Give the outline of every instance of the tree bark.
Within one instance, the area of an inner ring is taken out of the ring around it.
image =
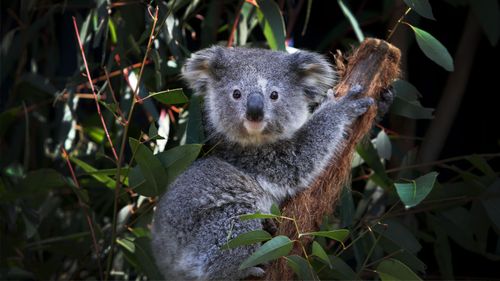
[[[284,203],[282,210],[284,215],[296,219],[301,232],[308,232],[318,230],[324,215],[331,214],[342,188],[345,184],[350,173],[352,156],[356,145],[370,129],[377,114],[377,106],[373,106],[353,124],[351,133],[342,152],[338,157],[332,160],[329,167],[307,190]],[[345,65],[342,58],[337,57],[337,66],[340,72],[341,79],[336,88],[337,96],[345,95],[352,86],[358,84],[364,88],[366,95],[378,99],[381,92],[388,89],[393,80],[399,76],[400,50],[383,40],[368,38],[358,47]],[[266,280],[292,280],[293,272],[286,264],[285,259],[280,259],[270,265],[267,271]],[[278,226],[278,233],[298,240],[298,235],[292,222],[286,220]],[[296,242],[292,254],[302,255],[300,246]],[[304,245],[308,245],[313,238],[299,238]]]

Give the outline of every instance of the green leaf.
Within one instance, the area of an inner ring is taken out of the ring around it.
[[[409,102],[418,100],[418,98],[422,96],[416,87],[407,81],[403,80],[397,80],[392,83],[392,87],[396,96],[397,96]]]
[[[284,236],[277,236],[263,244],[260,248],[249,257],[240,265],[239,270],[247,268],[269,261],[274,260],[280,257],[287,255],[291,250],[293,246],[293,242],[288,237]]]
[[[386,133],[382,129],[377,136],[375,140],[376,149],[378,153],[379,156],[384,159],[389,160],[391,157],[392,152],[392,148],[390,140]]]
[[[158,92],[154,92],[145,98],[149,98],[151,97],[163,103],[168,105],[177,104],[182,104],[187,103],[188,99],[183,92],[182,88],[177,88],[179,89],[174,89]]]
[[[263,31],[265,37],[269,45],[272,50],[286,50],[285,39],[286,34],[284,22],[283,17],[280,10],[278,6],[274,1],[264,0],[258,0],[258,17],[260,25]]]
[[[115,188],[116,184],[115,180],[108,176],[97,173],[100,170],[98,170],[89,164],[75,157],[71,156],[70,155],[70,160],[76,165],[78,166],[86,172],[96,180],[102,183],[107,187],[111,189]]]
[[[434,16],[433,15],[432,9],[430,5],[428,0],[404,0],[407,6],[411,8],[415,11],[420,15],[426,18],[430,19],[435,20]]]
[[[343,243],[348,236],[349,234],[349,230],[345,229],[337,229],[339,230],[325,231],[312,232],[304,233],[300,234],[299,237],[307,235],[326,237],[340,242]]]
[[[236,237],[228,242],[226,245],[222,246],[222,249],[227,250],[225,249],[230,249],[245,245],[249,245],[260,242],[265,241],[272,239],[272,236],[267,232],[263,230],[254,230],[256,231],[252,231],[245,233],[241,234]]]
[[[498,232],[500,229],[500,180],[498,180],[487,189],[482,197],[481,202],[488,216],[491,221],[495,226]]]
[[[407,209],[415,206],[421,202],[430,192],[434,186],[438,173],[436,172],[431,172],[414,180],[410,183],[395,183],[396,190],[401,200],[405,205]]]
[[[414,26],[409,25],[414,32],[416,39],[418,45],[427,57],[448,71],[453,71],[454,69],[453,59],[444,45],[441,44],[437,39],[427,32]]]
[[[397,91],[392,105],[390,109],[390,113],[413,119],[433,119],[433,114],[434,109],[430,108],[424,108],[417,100],[411,101],[406,100],[403,98],[399,97]]]
[[[89,127],[84,127],[84,132],[86,132],[93,141],[97,143],[102,143],[105,138],[105,132],[102,128],[94,126],[87,126]]]
[[[483,157],[481,157],[477,155],[472,155],[465,158],[478,169],[486,175],[490,177],[495,178],[496,177],[496,173]]]
[[[411,253],[416,253],[420,251],[422,247],[418,241],[413,233],[409,230],[399,221],[395,219],[387,219],[382,222],[382,225],[380,224],[375,225],[372,229],[386,238],[393,242],[401,248],[407,250]]]
[[[178,175],[185,171],[198,156],[201,150],[202,146],[201,144],[187,144],[185,145],[177,146],[166,151],[157,154],[156,156],[166,170],[168,179],[167,184],[172,183]]]
[[[312,249],[312,255],[316,256],[317,257],[331,268],[332,268],[332,265],[328,256],[325,251],[318,242],[314,241],[313,240]]]
[[[148,130],[148,135],[151,141],[152,140],[161,140],[165,138],[158,134],[158,130],[155,125],[154,122],[152,122]]]
[[[354,31],[359,42],[361,43],[365,38],[361,29],[358,22],[347,6],[342,0],[338,0],[338,4],[346,17],[349,21]]]
[[[191,97],[188,110],[189,114],[187,123],[186,136],[186,144],[198,144],[204,142],[204,132],[202,122],[201,96],[195,95]]]
[[[288,266],[290,266],[300,280],[319,280],[319,279],[316,274],[307,260],[302,257],[295,255],[284,257],[287,261]]]
[[[146,181],[146,185],[142,185],[138,188],[134,189],[134,191],[144,196],[149,196],[149,197],[161,195],[165,190],[167,186],[167,177],[166,172],[161,163],[159,159],[154,156],[151,150],[137,140],[129,137],[129,143],[133,152],[135,156],[135,159],[139,166],[140,170]]]
[[[421,280],[413,271],[404,264],[398,260],[394,259],[387,259],[380,262],[376,269],[376,271],[379,275],[382,281],[403,280]]]
[[[271,214],[278,216],[281,216],[281,212],[279,208],[276,204],[273,203],[271,207]]]
[[[242,221],[246,220],[257,219],[262,219],[275,218],[279,218],[279,216],[278,215],[270,214],[255,213],[253,214],[248,214],[242,215],[239,217]]]
[[[336,256],[330,255],[329,258],[333,267],[333,268],[329,273],[329,279],[346,280],[359,280],[359,278],[349,265],[346,262],[340,258]],[[325,269],[328,270],[328,268]]]
[[[379,185],[385,188],[388,188],[393,185],[391,179],[387,175],[384,167],[381,162],[377,152],[372,143],[368,141],[364,144],[361,144],[356,147],[357,152],[369,166],[373,169],[374,173],[370,178]]]
[[[387,254],[391,254],[392,257],[402,262],[408,266],[414,271],[418,271],[419,272],[424,273],[426,269],[426,265],[422,261],[416,257],[416,255],[398,245],[391,240],[384,237],[381,237],[378,244]]]
[[[122,246],[124,249],[132,253],[136,252],[135,251],[135,246],[132,240],[126,239],[128,238],[123,239],[119,239],[119,237],[116,241],[118,245]]]
[[[134,263],[133,265],[148,276],[148,279],[155,280],[163,280],[163,277],[156,266],[151,249],[151,241],[148,237],[144,236],[139,238],[131,239],[117,239],[117,243],[125,249],[128,253],[132,255]]]
[[[489,40],[491,45],[495,46],[498,42],[500,35],[500,10],[498,0],[485,0],[477,1],[471,0],[473,1],[468,1],[474,14],[476,15],[476,19],[478,19],[480,24]]]

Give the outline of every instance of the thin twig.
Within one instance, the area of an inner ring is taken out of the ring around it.
[[[116,161],[118,161],[118,156],[115,149],[111,138],[108,131],[106,124],[102,115],[100,107],[98,98],[96,94],[96,91],[93,84],[87,62],[82,42],[81,41],[79,32],[75,17],[72,17],[74,26],[75,32],[81,52],[83,61],[85,66],[87,77],[95,100],[97,111],[101,121],[104,130],[111,147],[114,156]],[[143,64],[145,63],[143,60]]]
[[[88,207],[83,201],[77,191],[75,194],[77,197],[79,204],[82,208],[86,217],[87,222],[91,234],[92,240],[96,255],[99,274],[101,281],[103,278],[103,273],[101,264],[100,259],[100,253],[98,245],[92,220],[91,219]],[[70,171],[71,176],[75,185],[77,189],[81,189],[81,188],[77,179],[73,168],[69,159],[69,157],[65,149],[61,147],[62,156],[66,161],[68,167]]]
[[[233,25],[231,31],[230,36],[228,40],[227,47],[232,47],[233,45],[235,35],[237,26],[239,22],[242,7],[245,1],[243,0],[241,0],[236,11],[236,17],[233,23]]]
[[[151,45],[155,37],[154,33],[157,21],[158,21],[158,10],[159,12],[158,6],[156,6],[155,11],[155,16],[153,20],[153,24],[148,42],[146,51],[139,73],[137,84],[134,90],[134,96],[137,100],[138,102],[142,102],[140,97],[138,95],[138,91],[140,87],[139,81],[140,83],[143,73],[145,64],[151,48]]]
[[[123,162],[129,127],[130,127],[131,119],[135,106],[139,101],[136,97],[140,84],[145,63],[151,47],[152,38],[154,37],[154,32],[158,18],[158,5],[155,11],[155,17],[153,20],[153,24],[152,29],[146,51],[141,68],[134,94],[127,118],[126,125],[124,126],[124,130],[121,143],[116,172],[116,183],[114,195],[113,217],[112,226],[112,230],[110,250],[108,257],[107,264],[106,274],[104,280],[108,280],[110,275],[114,252],[115,244],[116,246],[117,224],[118,202],[120,192],[122,185],[121,174],[121,170]]]
[[[116,98],[114,90],[111,84],[109,73],[106,67],[104,65],[104,70],[109,89],[111,93],[112,98],[116,107],[118,113],[121,119],[120,121],[124,120],[123,121],[122,124],[125,125],[126,119],[126,118],[123,114],[119,106],[119,104]]]
[[[390,40],[397,28],[402,22],[402,21],[412,9],[411,8],[407,8],[407,9],[403,15],[399,18],[395,25],[391,30],[388,36],[387,35],[386,41],[388,41],[389,43]]]

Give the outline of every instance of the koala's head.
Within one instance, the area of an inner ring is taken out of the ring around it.
[[[324,57],[318,54],[304,51],[300,51],[292,54],[261,49],[233,48],[226,48],[215,46],[195,53],[185,64],[182,75],[189,85],[196,93],[204,96],[205,102],[205,111],[209,128],[229,140],[244,145],[260,145],[290,138],[306,121],[309,115],[309,105],[313,102],[317,102],[334,83],[334,73],[330,65]]]

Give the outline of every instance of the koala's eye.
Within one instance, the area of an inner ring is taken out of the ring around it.
[[[274,91],[272,93],[271,91],[270,98],[273,100],[277,100],[279,96],[278,93],[279,92]]]
[[[234,99],[240,99],[241,97],[241,92],[238,90],[234,90],[233,95],[232,95]]]

